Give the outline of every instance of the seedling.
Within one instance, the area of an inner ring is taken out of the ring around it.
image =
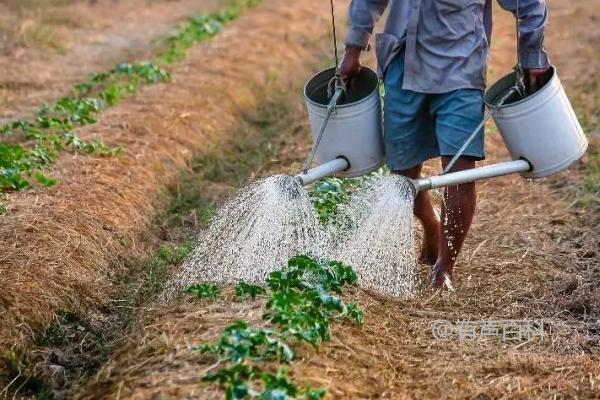
[[[102,156],[116,156],[124,150],[121,146],[110,147],[98,139],[87,141],[80,139],[73,130],[77,127],[95,123],[99,114],[105,107],[115,105],[125,94],[135,92],[140,82],[149,83],[168,80],[170,74],[153,64],[145,62],[136,64],[120,64],[110,71],[92,75],[88,80],[74,87],[75,96],[67,96],[60,99],[54,104],[41,107],[34,121],[17,120],[0,127],[0,135],[21,135],[25,140],[33,142],[29,145],[0,143],[0,191],[13,190],[17,191],[29,188],[32,184],[28,177],[33,177],[37,183],[43,186],[52,186],[57,183],[57,179],[47,176],[44,172],[57,158],[59,152],[64,150]]]
[[[248,284],[244,282],[240,282],[235,288],[235,293],[237,297],[249,297],[254,301],[258,295],[263,295],[267,293],[265,288],[261,286],[256,285]]]
[[[322,224],[327,224],[331,222],[336,222],[338,206],[349,203],[351,192],[374,177],[385,175],[389,174],[389,170],[385,167],[379,168],[379,170],[364,176],[356,178],[324,178],[315,183],[310,191],[310,196],[314,207],[319,217]]]
[[[115,106],[126,94],[135,93],[141,83],[148,84],[170,80],[169,73],[155,64],[149,62],[134,63],[122,63],[108,71],[93,74],[85,81],[74,86],[72,96],[66,96],[52,105],[44,106],[40,109],[34,121],[16,121],[0,126],[0,135],[21,135],[28,144],[0,143],[0,192],[23,190],[32,187],[31,176],[41,186],[51,186],[57,183],[56,179],[46,176],[45,171],[57,158],[60,151],[82,152],[95,155],[112,156],[119,154],[124,150],[121,146],[109,147],[97,139],[86,141],[79,138],[73,131],[76,127],[95,123],[100,112],[106,107]],[[172,63],[182,58],[188,48],[195,43],[209,38],[219,33],[223,25],[236,19],[242,11],[258,4],[262,0],[242,0],[232,2],[226,10],[190,19],[172,36],[167,39],[167,50],[158,56],[159,60]],[[0,214],[5,213],[8,208],[0,201]]]
[[[215,299],[220,295],[220,290],[217,285],[211,284],[203,283],[199,283],[191,286],[187,288],[186,292],[190,294],[196,295],[199,299]]]
[[[279,334],[269,329],[254,329],[249,327],[247,322],[243,321],[236,321],[235,323],[227,327],[224,333],[215,344],[206,344],[197,348],[201,353],[211,353],[216,355],[221,359],[236,364],[248,361],[267,360],[277,360],[281,362],[291,362],[295,357],[295,353],[281,338]]]

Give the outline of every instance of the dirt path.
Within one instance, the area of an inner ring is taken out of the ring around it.
[[[598,247],[594,236],[583,239],[572,237],[580,212],[572,207],[572,198],[553,185],[525,182],[517,176],[480,183],[477,218],[458,267],[455,293],[436,294],[426,289],[412,300],[387,299],[364,290],[356,290],[349,296],[365,308],[366,322],[362,329],[349,325],[335,325],[332,340],[315,353],[310,349],[302,349],[303,358],[292,367],[295,380],[329,388],[330,398],[349,399],[386,398],[392,399],[417,398],[595,398],[600,397],[600,344],[597,321],[600,315],[598,287],[588,285],[582,277],[591,270],[597,277],[598,255],[586,256],[589,247]],[[215,338],[226,325],[239,318],[254,320],[260,317],[260,303],[234,303],[227,297],[209,305],[190,300],[165,309],[153,308],[139,327],[82,393],[82,398],[91,398],[102,392],[106,398],[158,398],[162,397],[221,398],[222,394],[199,381],[198,376],[212,361],[190,351],[190,346]],[[551,2],[552,26],[569,27],[584,34],[576,49],[563,53],[567,28],[549,32],[548,47],[560,66],[572,97],[580,96],[579,85],[597,85],[597,75],[591,70],[582,82],[571,79],[586,70],[586,54],[597,52],[597,43],[590,25],[581,26],[595,22],[593,1],[579,3],[574,12],[567,3]],[[545,339],[525,342],[504,342],[494,338],[459,341],[457,337],[441,340],[432,339],[432,326],[437,319],[454,324],[458,321],[541,320],[545,323]],[[513,19],[505,13],[496,13],[495,38],[492,65],[494,79],[510,70],[514,60]],[[508,157],[498,135],[491,131],[488,143],[489,163]],[[572,192],[581,178],[576,170],[555,179],[569,179]],[[423,280],[427,280],[428,268],[422,265]],[[593,142],[598,132],[589,132]],[[291,144],[296,149],[302,144]]]
[[[146,59],[160,42],[152,41],[169,33],[180,19],[206,12],[210,12],[227,3],[227,0],[208,0],[199,2],[194,0],[157,1],[137,0],[120,1],[109,0],[60,2],[56,1],[41,2],[9,0],[0,4],[0,55],[0,123],[31,113],[44,103],[69,93],[72,86],[81,81],[90,73],[103,71],[120,62]]]

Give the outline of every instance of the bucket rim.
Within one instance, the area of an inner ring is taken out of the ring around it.
[[[485,91],[484,100],[485,104],[491,109],[499,110],[502,109],[507,109],[521,105],[537,97],[539,97],[551,89],[552,84],[558,80],[558,70],[556,66],[552,65],[549,66],[552,71],[552,77],[543,87],[534,93],[520,100],[504,105],[497,105],[492,103],[491,100],[497,99],[501,94],[505,93],[508,88],[506,88],[496,94],[493,99],[488,99],[488,94],[509,80],[514,82],[516,74],[516,70],[510,73],[505,75],[492,84],[486,92]]]
[[[354,102],[337,105],[335,107],[336,109],[340,109],[349,107],[357,105],[369,100],[372,96],[374,92],[379,94],[379,89],[380,83],[378,74],[374,70],[367,66],[362,66],[362,70],[367,70],[375,79],[376,84],[374,89],[370,93],[359,100]],[[331,71],[335,71],[335,67],[329,67],[319,71],[315,74],[304,84],[303,91],[303,95],[306,101],[315,106],[321,108],[327,108],[329,104],[323,104],[315,101],[310,98],[307,93],[308,85],[318,76],[326,72]]]

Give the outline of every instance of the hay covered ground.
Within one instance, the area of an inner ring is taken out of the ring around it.
[[[535,184],[512,176],[480,183],[477,216],[456,273],[455,293],[434,293],[425,287],[415,298],[407,300],[388,299],[359,288],[347,294],[365,309],[365,326],[334,324],[333,339],[317,352],[303,347],[300,359],[291,369],[296,380],[328,388],[331,398],[600,398],[600,277],[598,167],[598,39],[593,27],[599,16],[594,1],[567,2],[549,1],[551,17],[547,46],[590,137],[591,150],[581,164],[562,175]],[[298,89],[306,75],[323,65],[325,38],[305,29],[308,24],[326,27],[327,9],[318,1],[295,3],[273,0],[245,16],[212,41],[194,48],[188,59],[175,69],[173,82],[148,88],[109,112],[92,128],[110,143],[124,143],[129,151],[117,159],[93,159],[67,156],[56,166],[61,183],[54,189],[10,195],[11,214],[2,217],[1,285],[15,288],[0,295],[4,320],[2,345],[23,344],[62,307],[78,311],[83,316],[97,316],[120,288],[119,273],[127,273],[162,237],[179,238],[181,227],[156,225],[154,217],[168,202],[162,191],[182,177],[176,173],[197,153],[209,153],[235,163],[230,155],[207,150],[234,134],[264,135],[264,126],[253,124],[267,113],[259,104],[272,94],[286,106],[268,126],[281,131],[267,142],[281,151],[263,150],[267,156],[252,170],[258,175],[296,169],[309,146],[306,122]],[[261,303],[234,302],[230,293],[212,304],[190,299],[163,309],[151,301],[136,310],[131,332],[119,340],[114,351],[95,376],[76,384],[69,394],[79,398],[222,398],[222,392],[199,382],[199,375],[214,362],[190,351],[190,346],[217,337],[225,326],[239,318],[259,320]],[[440,341],[432,337],[433,321],[494,320],[544,319],[546,338],[514,343],[492,338],[460,341],[455,338]],[[497,9],[490,80],[510,70],[514,59],[513,19]],[[218,180],[229,173],[220,171],[208,189],[216,199],[234,189],[236,179]],[[488,141],[489,163],[507,157],[499,136],[491,132]],[[257,42],[250,53],[240,40]],[[193,171],[183,182],[188,184],[201,171]],[[423,280],[427,281],[428,267],[420,266]]]
[[[214,39],[192,49],[187,59],[174,67],[172,82],[143,88],[135,98],[127,99],[117,107],[106,111],[99,123],[80,129],[81,137],[99,137],[108,145],[121,144],[126,148],[125,154],[117,157],[98,158],[65,154],[55,166],[54,173],[59,182],[53,189],[13,193],[8,196],[9,212],[1,217],[0,234],[0,280],[2,287],[15,289],[2,291],[0,301],[4,322],[0,328],[0,346],[5,347],[28,341],[34,330],[49,322],[57,309],[64,308],[83,312],[105,306],[115,293],[119,278],[127,273],[129,261],[144,254],[153,241],[150,223],[157,210],[165,206],[164,190],[175,183],[178,173],[195,154],[226,139],[227,135],[244,111],[257,106],[264,88],[276,82],[283,86],[295,77],[293,73],[317,61],[314,48],[320,37],[305,29],[306,24],[324,24],[326,13],[310,4],[294,5],[273,2],[239,21]],[[253,42],[252,52],[247,50],[246,41]],[[270,57],[276,48],[277,58]]]

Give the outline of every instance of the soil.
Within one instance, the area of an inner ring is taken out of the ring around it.
[[[479,183],[477,216],[456,270],[455,292],[434,292],[425,285],[414,299],[391,299],[363,289],[353,289],[346,295],[364,307],[365,325],[334,324],[332,339],[317,351],[302,347],[300,360],[289,368],[297,381],[327,388],[331,399],[471,398],[600,398],[600,287],[599,210],[597,197],[581,205],[582,187],[598,149],[598,71],[594,68],[600,51],[596,26],[599,16],[595,0],[581,0],[575,4],[550,0],[550,25],[546,44],[587,131],[592,149],[580,164],[557,177],[534,183],[512,176]],[[246,15],[211,42],[193,48],[189,58],[175,69],[173,82],[145,88],[140,94],[106,113],[99,124],[83,130],[82,135],[98,134],[108,143],[124,143],[128,153],[114,160],[65,155],[56,168],[61,183],[56,188],[10,195],[11,212],[0,227],[0,285],[16,289],[0,294],[0,303],[5,319],[0,342],[4,347],[29,343],[32,333],[49,322],[58,308],[73,309],[101,328],[103,321],[91,318],[112,300],[119,289],[118,275],[132,273],[140,258],[163,237],[178,237],[181,227],[158,228],[151,221],[167,203],[162,191],[182,178],[176,174],[194,154],[208,154],[211,146],[232,144],[226,140],[240,133],[238,120],[262,120],[249,116],[272,92],[274,86],[292,94],[278,98],[286,105],[280,132],[267,142],[278,150],[269,152],[251,175],[296,171],[309,147],[309,136],[298,85],[323,63],[327,38],[306,30],[307,25],[327,27],[327,10],[316,0],[293,4],[272,0]],[[234,302],[228,290],[223,298],[211,303],[190,299],[165,307],[149,299],[133,319],[132,328],[94,377],[73,386],[69,394],[77,398],[223,398],[219,389],[200,382],[199,377],[215,361],[190,351],[192,345],[216,338],[225,326],[240,318],[257,321],[260,317],[261,302]],[[436,320],[458,325],[459,321],[543,320],[545,337],[516,342],[495,338],[435,339],[432,331]],[[510,71],[514,61],[514,18],[496,8],[490,82]],[[487,164],[508,157],[498,134],[489,127]],[[212,199],[221,199],[234,188],[232,181],[203,188]],[[428,281],[429,267],[419,266],[424,283]],[[256,44],[249,54],[240,39]],[[426,170],[432,174],[440,168],[431,162]]]

